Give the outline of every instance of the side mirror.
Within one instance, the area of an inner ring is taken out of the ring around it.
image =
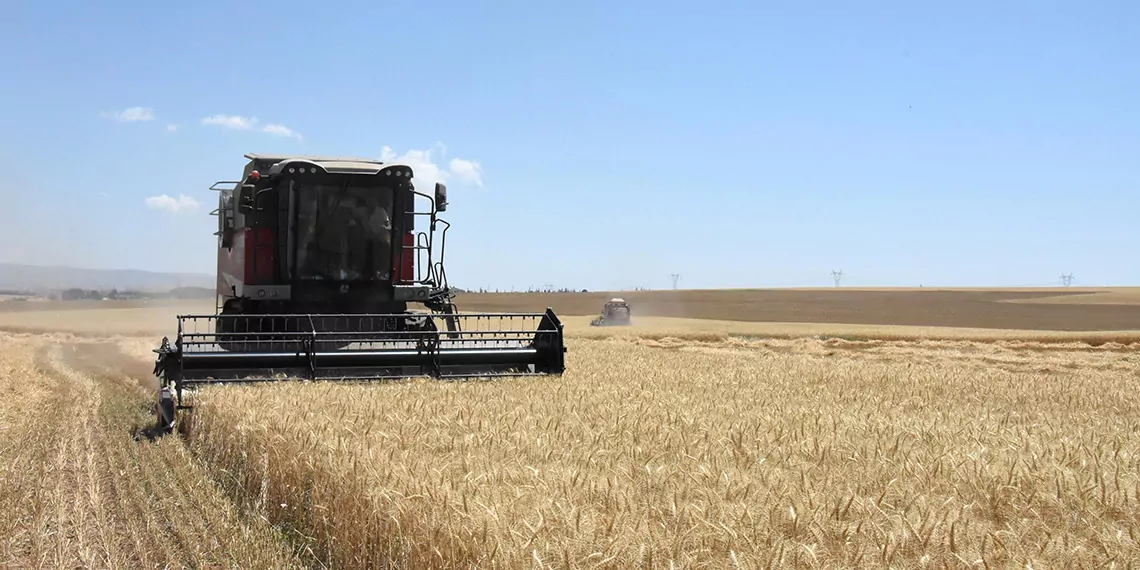
[[[219,219],[219,226],[220,246],[228,249],[232,248],[234,233],[234,206],[232,196],[223,193],[220,202],[220,206],[217,212]]]
[[[447,205],[447,188],[445,184],[437,182],[435,185],[435,199],[437,211],[442,212],[446,211]]]

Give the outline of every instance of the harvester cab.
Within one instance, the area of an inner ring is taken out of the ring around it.
[[[613,298],[604,304],[603,308],[602,315],[591,321],[591,326],[627,326],[631,324],[631,309],[629,303],[621,298]]]
[[[247,154],[248,161],[240,181],[215,183],[210,189],[218,192],[218,236],[216,306],[213,315],[178,315],[176,339],[163,338],[154,371],[159,378],[158,430],[167,433],[173,429],[176,409],[183,409],[184,391],[211,384],[260,382],[293,379],[352,381],[405,378],[410,376],[459,377],[546,374],[561,374],[565,369],[563,326],[551,308],[542,313],[462,314],[455,307],[443,263],[448,223],[437,215],[447,209],[447,186],[436,183],[433,196],[414,189],[412,168],[365,158]],[[427,218],[427,229],[416,229],[416,217]],[[429,206],[417,212],[417,197]]]

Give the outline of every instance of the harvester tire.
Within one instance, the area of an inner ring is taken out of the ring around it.
[[[173,396],[169,387],[164,387],[159,392],[159,397],[156,406],[157,418],[156,427],[156,431],[161,434],[168,434],[172,432],[174,427],[176,407]]]
[[[262,318],[254,314],[228,314],[224,313],[217,320],[217,333],[248,333],[227,338],[233,340],[218,340],[218,346],[228,352],[255,352],[260,351],[289,352],[306,350],[307,342],[311,337],[308,330],[288,330],[291,321]],[[340,339],[320,342],[314,348],[318,351],[335,351],[346,347],[353,341]],[[243,330],[238,330],[238,323],[244,324]]]

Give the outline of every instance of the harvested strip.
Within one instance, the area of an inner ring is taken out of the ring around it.
[[[132,432],[149,417],[137,383],[95,372],[114,368],[114,345],[103,343],[62,344],[42,337],[0,334],[0,443],[0,566],[27,568],[85,567],[90,568],[216,567],[285,568],[301,566],[275,531],[259,518],[244,519],[175,437],[152,443],[133,441]]]

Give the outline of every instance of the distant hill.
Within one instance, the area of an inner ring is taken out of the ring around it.
[[[41,266],[5,263],[0,263],[0,290],[33,291],[53,291],[74,288],[107,290],[111,289],[166,292],[176,288],[197,287],[212,289],[215,285],[215,276],[197,273],[167,273],[136,270],[111,270],[89,269],[60,266]]]

